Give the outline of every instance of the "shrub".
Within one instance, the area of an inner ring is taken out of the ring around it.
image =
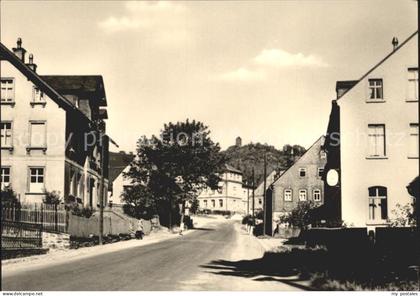
[[[1,190],[1,202],[3,207],[20,207],[20,203],[15,192],[13,191],[12,187],[8,186]]]
[[[44,196],[43,203],[51,205],[57,205],[61,203],[60,191],[51,191],[44,190],[45,198]]]
[[[279,218],[281,223],[286,223],[290,226],[293,226],[301,228],[301,229],[310,224],[309,217],[306,217],[306,215],[310,209],[311,209],[315,206],[314,205],[312,201],[307,201],[303,202],[299,202],[297,207],[292,210],[293,211]]]

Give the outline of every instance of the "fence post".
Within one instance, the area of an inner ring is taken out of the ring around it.
[[[41,214],[40,221],[41,219],[40,223],[41,221],[41,226],[43,226],[44,218],[44,204],[41,204],[41,211],[40,209]]]
[[[58,217],[57,208],[57,204],[54,204],[54,211],[55,209],[54,216],[54,225],[55,225],[54,227],[55,231],[58,231]]]

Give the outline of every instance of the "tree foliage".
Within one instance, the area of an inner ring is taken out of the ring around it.
[[[132,186],[125,190],[123,197],[126,212],[138,217],[146,215],[160,214],[165,209],[171,214],[177,211],[177,206],[195,198],[203,188],[208,187],[216,190],[220,179],[218,176],[224,164],[224,160],[220,152],[219,144],[213,142],[210,137],[210,131],[202,122],[185,120],[185,122],[169,123],[164,125],[159,137],[154,135],[149,138],[144,136],[138,140],[136,156],[130,165],[130,169],[125,176],[132,180]]]
[[[274,170],[278,171],[286,169],[292,165],[296,159],[298,159],[305,151],[304,147],[297,145],[285,145],[282,150],[278,150],[273,146],[265,144],[255,143],[257,144],[252,143],[242,146],[230,146],[227,150],[222,152],[226,159],[227,163],[239,169],[243,172],[243,177],[244,181],[252,182],[252,170],[254,167],[255,173],[255,184],[257,185],[263,181],[264,163],[264,155],[266,155],[267,161],[267,173],[269,174]]]
[[[290,226],[298,227],[302,229],[311,223],[310,219],[311,218],[307,216],[308,211],[314,207],[314,203],[311,201],[303,201],[298,203],[297,207],[296,207],[289,213],[285,215],[280,218],[280,222],[288,224]]]

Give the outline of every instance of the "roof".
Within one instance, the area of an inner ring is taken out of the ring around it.
[[[320,147],[322,148],[323,145],[325,141],[325,137],[326,136],[322,135],[305,151],[306,152],[302,154],[290,167],[285,170],[276,178],[274,180],[270,185],[274,184],[277,180],[278,180],[287,172],[293,167],[299,164],[299,161],[319,142],[321,142]]]
[[[348,92],[352,89],[365,78],[372,72],[381,65],[392,56],[414,37],[414,36],[418,34],[418,31],[416,31],[412,34],[403,42],[395,49],[390,53],[387,55],[380,61],[364,74],[360,79],[354,81],[357,81],[341,95],[337,100],[339,100]]]
[[[116,152],[109,152],[109,175],[108,179],[110,184],[115,180],[132,161],[134,159],[134,155],[133,154],[129,154],[122,152],[114,153]]]
[[[80,111],[67,99],[60,94],[39,75],[33,71],[12,52],[4,45],[0,42],[0,57],[9,61],[13,65],[39,88],[50,98],[54,101],[61,107],[67,111],[72,111],[76,112],[86,120],[91,121]]]
[[[228,164],[225,164],[225,171],[231,172],[235,173],[240,174],[242,175],[242,171],[239,170]]]
[[[102,76],[98,75],[43,75],[42,78],[54,88],[59,92],[63,94],[87,94],[94,99],[98,100],[99,106],[107,106],[104,84]]]

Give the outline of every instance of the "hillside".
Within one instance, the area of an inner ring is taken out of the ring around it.
[[[297,145],[292,146],[290,145],[285,145],[281,151],[272,146],[265,144],[255,143],[253,143],[241,146],[231,146],[226,150],[221,152],[226,156],[227,163],[239,169],[243,172],[243,180],[252,181],[252,168],[255,167],[255,175],[256,185],[263,181],[264,159],[264,154],[267,154],[267,175],[271,173],[274,170],[283,170],[289,167],[293,163],[292,158],[295,159],[302,155],[305,151],[304,147]],[[293,146],[294,157],[292,157],[290,151]]]

